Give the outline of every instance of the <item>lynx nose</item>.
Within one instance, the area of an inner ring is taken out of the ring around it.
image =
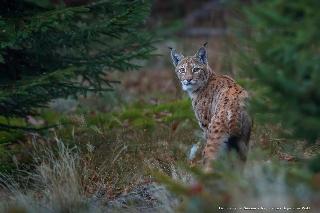
[[[182,82],[184,83],[182,84],[189,85],[194,83],[192,79],[186,79]]]

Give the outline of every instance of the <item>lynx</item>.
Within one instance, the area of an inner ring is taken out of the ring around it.
[[[248,93],[229,76],[217,74],[209,66],[207,59],[207,52],[204,44],[194,56],[184,56],[171,47],[171,56],[177,76],[181,83],[182,89],[188,93],[192,101],[192,106],[199,124],[204,133],[206,141],[202,154],[203,166],[206,171],[212,171],[211,162],[221,156],[221,153],[228,153],[234,149],[242,162],[246,161],[252,123],[251,119],[246,109]]]

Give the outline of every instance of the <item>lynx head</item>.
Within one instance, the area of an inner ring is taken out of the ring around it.
[[[171,49],[171,56],[175,69],[177,75],[182,85],[182,89],[190,93],[195,91],[203,86],[205,86],[208,80],[210,72],[211,72],[207,61],[207,55],[205,47],[201,47],[198,51],[194,56],[184,56],[176,51],[175,49]]]

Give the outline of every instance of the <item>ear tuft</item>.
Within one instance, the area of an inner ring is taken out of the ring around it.
[[[173,62],[174,66],[177,66],[178,64],[184,56],[176,51],[176,50],[170,47],[168,48],[171,49],[171,58]]]
[[[207,53],[205,47],[201,47],[198,51],[196,55],[200,60],[203,64],[207,64]],[[203,45],[206,45],[207,41],[206,43]]]

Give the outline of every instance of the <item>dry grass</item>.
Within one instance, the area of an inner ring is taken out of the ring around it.
[[[14,176],[14,179],[7,176],[1,179],[2,186],[8,192],[1,202],[0,208],[7,212],[91,212],[120,211],[125,206],[133,211],[137,211],[141,208],[146,210],[154,208],[159,210],[166,208],[171,211],[170,202],[175,201],[163,187],[152,184],[154,180],[150,175],[152,170],[162,171],[169,175],[175,174],[177,176],[176,166],[180,159],[186,159],[187,146],[194,141],[186,133],[185,128],[178,128],[174,130],[163,127],[154,133],[136,130],[115,130],[107,141],[101,142],[94,141],[88,142],[83,146],[84,141],[79,140],[75,143],[67,145],[59,139],[59,132],[53,132],[56,136],[54,140],[45,141],[41,138],[33,138],[33,156],[34,168],[29,172],[22,171]],[[95,134],[103,134],[100,130]],[[82,134],[76,130],[75,134]],[[159,204],[164,207],[159,209]]]
[[[28,181],[29,184],[21,182],[8,181],[8,179],[2,179],[1,181],[3,185],[10,193],[10,197],[1,203],[1,209],[10,212],[80,212],[87,209],[90,212],[94,208],[89,205],[89,201],[85,194],[85,190],[82,184],[86,182],[91,171],[86,166],[82,166],[79,151],[76,147],[72,148],[68,148],[58,139],[56,145],[56,151],[50,145],[49,148],[37,145],[35,147],[39,152],[33,156],[36,163],[35,169],[31,173],[23,174],[22,172],[20,181],[23,180]]]

